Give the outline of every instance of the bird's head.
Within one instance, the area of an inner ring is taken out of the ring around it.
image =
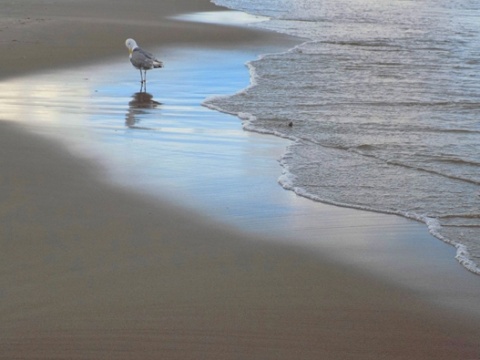
[[[126,46],[129,51],[130,54],[132,54],[133,50],[138,47],[136,41],[130,38],[126,40],[125,43]]]

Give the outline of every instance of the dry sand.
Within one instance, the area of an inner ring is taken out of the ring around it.
[[[259,42],[268,37],[269,41],[276,41],[280,36],[257,32],[253,30],[223,27],[204,24],[200,26],[187,22],[175,21],[169,18],[175,14],[218,10],[219,8],[204,0],[181,1],[175,0],[144,0],[140,1],[112,0],[82,0],[42,1],[32,0],[12,1],[0,0],[1,11],[0,16],[0,26],[2,57],[2,65],[0,69],[0,79],[43,69],[91,62],[114,55],[125,54],[124,41],[130,37],[139,40],[141,47],[147,47],[154,44],[163,46],[185,44],[192,46],[200,46],[204,44],[222,46],[234,44],[239,47],[242,43],[255,41]]]
[[[165,202],[154,202],[105,183],[99,166],[72,156],[60,145],[31,134],[14,123],[0,122],[0,319],[0,359],[389,359],[480,359],[480,327],[478,318],[435,307],[414,293],[391,285],[344,264],[288,246],[273,245],[233,231]],[[163,16],[182,11],[213,10],[208,1],[64,1],[0,1],[2,8],[2,77],[106,57],[116,53],[126,37],[143,38],[145,43],[184,42],[225,44],[269,37],[262,33],[164,20]]]

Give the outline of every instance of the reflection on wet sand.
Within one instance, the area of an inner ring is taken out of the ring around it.
[[[149,129],[147,128],[136,125],[140,122],[139,116],[143,115],[148,113],[147,109],[154,109],[158,107],[162,103],[153,100],[153,95],[149,93],[141,91],[133,94],[132,99],[129,103],[129,107],[128,111],[126,115],[126,126],[130,128],[143,129]]]

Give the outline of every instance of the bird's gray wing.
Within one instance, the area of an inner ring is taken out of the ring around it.
[[[142,69],[151,69],[155,60],[155,57],[150,53],[140,48],[136,48],[132,53],[132,55],[130,59],[132,64],[137,68]]]

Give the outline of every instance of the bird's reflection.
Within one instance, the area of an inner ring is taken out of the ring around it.
[[[132,99],[129,103],[129,109],[126,115],[126,126],[131,128],[135,128],[148,129],[143,127],[137,126],[140,120],[140,116],[148,113],[148,109],[154,109],[158,107],[162,103],[153,100],[153,95],[143,91],[132,94]]]

